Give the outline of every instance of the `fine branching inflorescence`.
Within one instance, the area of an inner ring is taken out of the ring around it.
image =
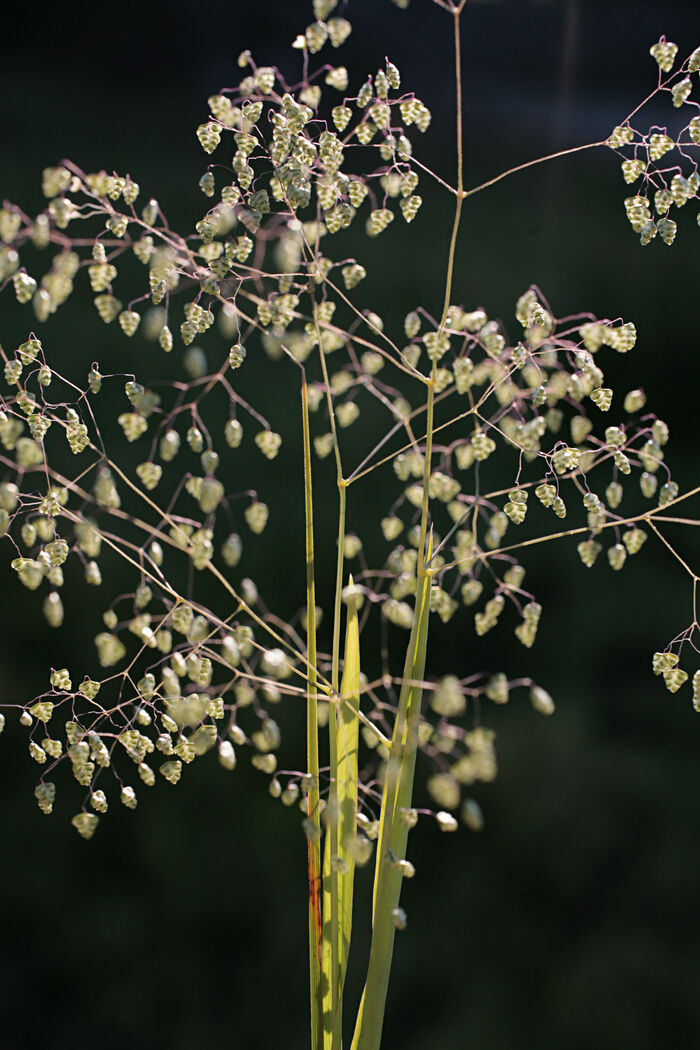
[[[211,161],[198,183],[207,207],[192,231],[176,234],[158,205],[129,175],[84,171],[66,160],[42,174],[47,208],[34,219],[7,201],[0,212],[0,290],[25,305],[27,339],[2,353],[0,529],[17,579],[36,596],[51,627],[62,626],[64,564],[80,565],[87,586],[98,587],[118,569],[119,594],[108,594],[83,667],[46,669],[46,691],[19,709],[31,757],[40,767],[36,801],[49,814],[65,768],[83,788],[83,804],[72,823],[88,839],[114,799],[135,809],[141,785],[179,781],[184,766],[213,749],[229,771],[245,748],[284,805],[301,807],[310,846],[312,1030],[336,1045],[352,903],[352,868],[376,855],[374,911],[378,966],[406,917],[398,902],[401,879],[414,873],[405,855],[407,830],[425,813],[446,830],[482,827],[483,815],[469,788],[496,775],[496,757],[487,709],[525,688],[537,713],[552,714],[555,702],[540,684],[493,670],[460,678],[449,666],[429,681],[423,672],[428,634],[458,616],[477,637],[499,627],[530,649],[543,611],[522,565],[529,546],[566,538],[586,568],[600,560],[619,573],[650,537],[666,545],[691,578],[693,609],[690,626],[652,658],[671,693],[687,685],[699,711],[697,572],[670,547],[663,525],[682,520],[681,503],[700,491],[681,492],[665,457],[670,428],[652,412],[642,388],[613,389],[604,375],[611,355],[631,353],[638,337],[633,322],[589,313],[560,316],[537,286],[526,289],[505,321],[454,295],[455,244],[468,198],[519,168],[465,189],[459,128],[457,182],[432,173],[419,151],[432,115],[391,61],[363,77],[333,62],[351,28],[332,0],[314,0],[314,20],[295,41],[294,82],[243,52],[239,87],[213,96],[196,137]],[[699,48],[680,65],[676,46],[663,38],[651,48],[660,77],[649,99],[668,96],[675,127],[638,130],[640,106],[601,143],[620,155],[624,181],[638,190],[623,203],[642,244],[675,240],[677,211],[700,200]],[[393,223],[421,222],[421,181],[432,179],[454,201],[455,216],[442,305],[407,303],[402,329],[387,326],[371,296],[372,261],[348,255],[346,227],[391,239]],[[275,558],[286,524],[271,497],[280,478],[292,474],[305,490],[307,588],[292,619],[269,608],[245,569],[249,549]],[[150,342],[134,371],[120,371],[113,360],[94,361],[87,374],[74,374],[69,352],[36,333],[74,292],[128,340]],[[336,472],[335,596],[329,609],[316,606],[315,562],[321,538],[313,529],[313,472],[328,458]],[[291,703],[307,722],[308,756],[293,769],[278,769],[281,700]],[[371,487],[377,518],[348,527],[356,489]],[[428,758],[427,800],[413,801],[413,762],[417,748]],[[460,122],[459,27],[464,1],[436,0],[453,18]],[[363,1033],[377,1024],[367,991],[353,1047],[375,1046]],[[332,621],[330,652],[316,651],[321,614]],[[372,677],[360,672],[365,641],[378,663]],[[328,728],[328,766],[319,766],[319,731]],[[317,967],[340,976],[321,992]],[[324,827],[327,853],[322,901],[320,844]],[[313,933],[320,913],[339,933]],[[380,932],[380,909],[389,909],[391,937]],[[261,373],[274,397],[259,397]]]

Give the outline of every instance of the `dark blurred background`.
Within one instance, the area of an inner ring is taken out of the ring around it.
[[[488,715],[498,734],[500,773],[495,784],[475,792],[487,816],[483,834],[445,837],[428,821],[411,835],[410,852],[419,874],[403,891],[410,928],[398,938],[383,1045],[410,1050],[439,1047],[642,1050],[695,1047],[700,1026],[700,920],[696,892],[700,866],[700,729],[686,689],[673,698],[651,674],[651,654],[687,625],[691,615],[688,580],[667,552],[650,542],[621,575],[581,567],[572,543],[535,551],[524,563],[545,611],[536,649],[515,652],[506,633],[497,669],[533,675],[558,702],[554,720],[539,719],[522,700]],[[160,783],[133,813],[111,811],[89,845],[67,823],[78,805],[64,773],[54,816],[41,816],[32,797],[36,771],[25,752],[26,733],[9,717],[0,752],[0,820],[3,834],[0,1015],[5,1050],[184,1049],[215,1046],[304,1048],[307,1044],[305,844],[296,816],[268,798],[264,779],[245,763],[231,776],[209,758],[187,771],[176,791]],[[143,0],[139,3],[13,6],[3,17],[0,39],[0,194],[32,212],[41,208],[40,169],[68,156],[85,169],[128,170],[179,229],[204,210],[196,182],[206,165],[193,130],[207,116],[206,96],[237,81],[236,55],[243,49],[293,75],[295,55],[287,46],[310,19],[310,3]],[[698,482],[697,227],[690,206],[680,214],[678,242],[641,249],[624,216],[625,187],[614,155],[602,149],[536,167],[467,202],[453,298],[511,321],[516,298],[536,281],[559,316],[581,310],[636,321],[640,337],[634,353],[608,363],[613,386],[646,388],[651,408],[672,424],[669,457],[681,485]],[[657,71],[647,49],[664,32],[686,54],[700,43],[698,3],[573,0],[469,1],[464,18],[465,183],[472,186],[510,165],[571,145],[602,139],[654,86]],[[432,106],[433,124],[416,155],[450,178],[454,165],[450,18],[426,0],[401,13],[386,0],[355,0],[346,8],[355,31],[339,57],[360,80],[388,55],[401,68],[404,84]],[[83,667],[96,626],[75,592],[64,629],[52,635],[40,622],[39,604],[4,566],[2,572],[1,700],[18,704],[45,688],[47,665]],[[396,228],[368,248],[375,299],[370,304],[392,325],[419,302],[438,311],[450,218],[446,199],[430,196],[411,233]],[[88,359],[103,330],[67,312],[51,321],[53,343]],[[433,651],[434,669],[447,657],[463,673],[483,667],[466,623],[455,654]],[[280,575],[285,576],[283,604],[299,581],[272,565],[260,570],[266,595],[273,606]],[[358,995],[368,928],[360,915],[349,996]],[[697,537],[667,532],[697,568]],[[3,299],[3,337],[10,345],[18,321]],[[653,107],[644,129],[672,112]],[[370,874],[365,871],[359,893],[366,904]]]

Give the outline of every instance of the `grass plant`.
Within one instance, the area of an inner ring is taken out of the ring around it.
[[[689,691],[699,711],[697,572],[665,535],[668,524],[699,524],[687,511],[700,486],[681,492],[665,459],[670,427],[647,409],[642,381],[619,394],[605,383],[604,356],[634,349],[634,324],[585,312],[559,318],[538,287],[527,288],[515,306],[516,328],[455,296],[455,257],[471,196],[531,165],[594,147],[617,152],[627,185],[626,214],[642,245],[674,242],[677,211],[700,200],[699,48],[679,63],[676,45],[662,38],[650,48],[659,78],[648,99],[670,103],[669,127],[644,127],[640,105],[604,139],[518,165],[472,188],[465,187],[460,40],[467,0],[433,0],[445,13],[452,41],[457,163],[454,178],[432,171],[418,144],[432,117],[390,60],[370,75],[333,63],[352,27],[333,0],[313,0],[313,19],[293,42],[293,79],[242,52],[240,86],[213,96],[196,136],[211,161],[198,184],[209,205],[194,229],[181,236],[129,175],[84,171],[68,160],[43,172],[46,209],[34,218],[7,201],[0,212],[0,290],[29,314],[26,341],[2,354],[0,528],[18,581],[41,598],[44,617],[58,630],[64,619],[63,578],[79,569],[89,588],[120,577],[81,669],[47,668],[48,689],[18,711],[41,775],[34,794],[43,813],[52,812],[58,778],[68,766],[85,795],[73,827],[90,839],[113,797],[133,810],[139,783],[178,782],[186,765],[213,750],[228,771],[246,751],[281,803],[299,809],[308,844],[311,1050],[379,1050],[396,933],[406,926],[401,883],[415,873],[407,855],[409,831],[419,819],[436,821],[441,830],[480,829],[483,818],[471,786],[495,778],[495,744],[487,709],[525,688],[537,713],[553,714],[553,697],[531,678],[490,671],[459,678],[449,667],[426,671],[432,635],[454,618],[465,619],[464,635],[475,640],[509,621],[525,650],[534,645],[542,610],[520,560],[532,545],[568,540],[588,569],[599,559],[618,573],[651,536],[689,575],[693,620],[651,662],[670,692]],[[434,180],[453,208],[441,307],[407,302],[403,331],[388,327],[371,298],[371,255],[359,262],[352,250],[357,226],[371,239],[392,236],[391,223],[425,221],[420,180]],[[124,350],[125,366],[77,374],[69,353],[35,334],[74,293],[128,340],[150,340],[149,357]],[[296,586],[296,569],[284,555],[285,509],[274,498],[291,475],[303,491],[305,588],[298,615],[271,609],[245,567],[262,553]],[[343,1000],[353,925],[355,876],[375,856],[370,948],[364,990],[353,1026]],[[282,699],[297,720],[305,706],[306,754],[283,769]],[[336,530],[321,536],[313,514],[332,463]],[[357,488],[370,486],[380,514],[349,528]],[[417,804],[414,783],[419,750],[427,758],[429,806]],[[319,587],[318,564],[335,561],[334,585]]]

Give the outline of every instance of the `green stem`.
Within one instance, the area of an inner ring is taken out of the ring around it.
[[[373,907],[372,939],[366,980],[358,1015],[351,1050],[379,1050],[384,1016],[395,934],[394,912],[399,902],[402,878],[401,870],[396,862],[405,858],[408,830],[402,811],[410,807],[414,780],[423,679],[424,675],[430,601],[431,574],[426,571],[416,602],[393,738],[387,765],[382,802],[379,840],[377,846]],[[428,557],[431,552],[431,543],[428,548]]]
[[[331,679],[332,690],[337,694],[339,687],[339,669],[340,635],[343,581],[344,577],[344,550],[346,519],[347,484],[339,474],[338,480],[339,500],[339,513],[337,543],[337,555],[335,589]]]
[[[463,185],[463,134],[460,16],[464,4],[460,4],[459,8],[453,9],[453,38],[455,62],[456,116],[457,181],[456,203],[448,254],[443,307],[439,330],[441,334],[445,326],[452,294],[456,248],[459,232],[463,202],[465,195]],[[425,551],[429,505],[428,489],[432,463],[435,387],[437,371],[437,360],[433,360],[428,389],[426,431],[426,445],[419,545],[418,550],[422,555]],[[422,567],[419,561],[418,572],[420,579]]]
[[[453,12],[453,38],[455,61],[456,119],[457,175],[457,199],[449,250],[446,276],[445,295],[440,328],[444,327],[451,299],[454,271],[454,263],[463,202],[465,196],[463,181],[463,129],[460,20],[461,7]]]
[[[309,955],[311,1022],[311,1050],[322,1050],[323,1031],[322,1020],[321,957],[322,929],[321,903],[320,818],[316,653],[315,588],[312,485],[307,383],[304,376],[302,383],[303,444],[304,462],[307,634],[308,671],[307,692],[307,767],[311,781],[308,796]]]
[[[339,973],[339,925],[340,873],[338,862],[339,854],[339,832],[340,822],[338,808],[338,719],[343,716],[338,704],[333,702],[329,720],[331,811],[331,965],[332,969],[331,996],[333,1024],[332,1050],[341,1050],[342,1036],[342,1006],[341,991],[337,977]],[[331,682],[334,695],[339,696],[339,665],[341,602],[344,566],[344,549],[346,518],[346,485],[338,474],[339,508],[332,658]]]
[[[432,539],[428,540],[429,494],[433,440],[435,391],[437,360],[433,360],[427,398],[426,442],[417,573],[419,583],[397,714],[385,778],[374,884],[372,938],[367,976],[359,1011],[351,1050],[379,1050],[395,934],[393,915],[400,897],[402,874],[396,862],[404,859],[409,826],[402,819],[402,811],[411,806],[426,652],[430,603]],[[460,15],[465,3],[460,3],[459,7],[452,7],[454,48],[456,71],[457,186],[455,212],[449,247],[443,307],[439,330],[444,331],[452,293],[456,250],[464,196],[463,173],[462,101]]]
[[[342,1003],[341,999],[339,929],[340,873],[338,863],[339,851],[338,788],[338,750],[337,741],[339,681],[340,638],[344,563],[344,548],[346,521],[346,483],[344,479],[331,389],[321,331],[316,319],[316,331],[331,428],[336,465],[339,500],[336,573],[332,648],[331,687],[334,698],[329,719],[330,781],[329,794],[329,822],[327,831],[329,847],[327,879],[327,888],[324,892],[324,904],[329,906],[330,916],[323,916],[326,921],[324,938],[328,938],[328,918],[330,918],[330,971],[324,974],[330,984],[331,1028],[324,1033],[324,1046],[333,1050],[341,1050]]]

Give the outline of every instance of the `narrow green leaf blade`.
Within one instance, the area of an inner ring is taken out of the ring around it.
[[[395,934],[392,912],[399,904],[402,876],[396,864],[389,863],[390,853],[397,860],[404,859],[409,827],[401,820],[401,809],[410,807],[414,779],[420,711],[427,645],[430,604],[430,575],[425,573],[417,599],[407,652],[398,709],[384,786],[375,872],[372,937],[367,975],[356,1023],[351,1050],[379,1050]]]
[[[323,983],[323,1028],[324,1050],[340,1050],[342,1043],[342,999],[352,927],[352,906],[355,865],[352,847],[357,825],[360,669],[359,628],[356,602],[351,601],[348,606],[346,632],[344,668],[340,690],[340,699],[331,712],[331,730],[330,734],[332,779],[331,803],[325,843],[323,879],[323,934],[322,957]]]
[[[348,607],[344,669],[341,684],[341,699],[337,714],[337,767],[339,914],[340,927],[339,950],[339,995],[342,994],[351,935],[353,890],[355,866],[353,847],[357,824],[358,769],[360,681],[360,654],[357,603],[352,600]]]
[[[332,1050],[333,1030],[332,940],[331,917],[332,912],[331,901],[333,890],[333,884],[331,864],[331,841],[332,833],[330,824],[326,827],[323,863],[323,879],[322,912],[323,917],[321,951],[322,1026],[322,1040],[323,1050]]]
[[[308,678],[307,683],[307,760],[310,779],[307,816],[309,823],[308,835],[309,933],[309,964],[312,1050],[322,1050],[322,989],[321,985],[322,945],[319,771],[316,655],[315,586],[313,513],[313,503],[307,383],[304,377],[301,388],[304,468],[306,579]]]

